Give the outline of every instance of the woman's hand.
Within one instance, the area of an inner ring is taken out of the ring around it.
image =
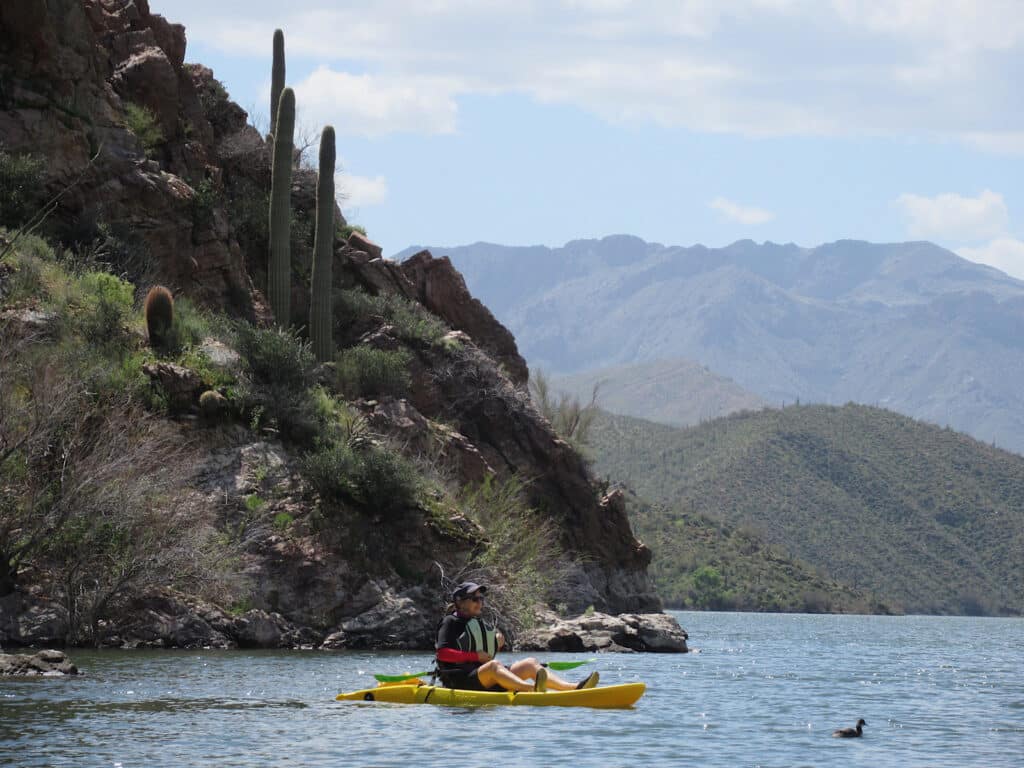
[[[482,663],[490,661],[492,657],[484,651],[477,651],[478,660]]]
[[[495,633],[497,648],[498,650],[502,650],[505,645],[505,640],[504,635],[500,631],[496,631]]]

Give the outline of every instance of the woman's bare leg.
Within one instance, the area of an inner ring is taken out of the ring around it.
[[[531,657],[516,662],[509,668],[512,673],[519,678],[527,680],[534,679],[537,671],[542,666],[535,658]],[[576,685],[565,680],[549,669],[547,672],[547,688],[557,690],[572,690],[576,689]]]
[[[534,691],[534,684],[525,680],[497,661],[491,660],[480,666],[477,671],[477,678],[483,686],[488,687],[498,685],[507,690],[516,691]]]

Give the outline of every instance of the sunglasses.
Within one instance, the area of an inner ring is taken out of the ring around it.
[[[481,602],[485,599],[483,595],[475,595],[466,598],[467,600],[475,602]]]

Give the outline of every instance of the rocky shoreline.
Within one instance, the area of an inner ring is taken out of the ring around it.
[[[235,615],[200,599],[167,589],[135,601],[119,618],[117,624],[105,624],[99,647],[127,649],[226,649],[432,650],[436,618],[421,608],[424,596],[416,589],[397,594],[385,588],[370,608],[328,632],[292,622],[280,613],[254,608]],[[671,616],[661,613],[619,614],[592,612],[568,619],[547,610],[538,614],[537,626],[523,633],[515,642],[516,651],[617,652],[687,652],[687,633]],[[13,617],[8,613],[4,633],[7,643],[30,647],[61,645],[59,613],[52,607],[40,602]]]

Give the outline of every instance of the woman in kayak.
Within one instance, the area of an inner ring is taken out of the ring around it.
[[[571,683],[550,672],[533,657],[521,660],[507,667],[494,658],[504,644],[504,639],[500,632],[486,626],[480,617],[487,588],[471,581],[459,585],[453,592],[452,599],[454,604],[439,626],[435,647],[439,675],[445,687],[466,690],[489,691],[497,690],[524,691],[566,690],[591,688],[597,685],[599,676],[596,670],[578,684]]]

